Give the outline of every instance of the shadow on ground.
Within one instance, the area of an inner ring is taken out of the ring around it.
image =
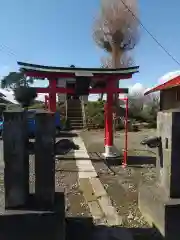
[[[152,165],[156,166],[156,157],[148,156],[128,156],[127,163],[127,164],[131,166],[138,165]]]
[[[123,158],[123,156],[122,155],[112,159],[113,158],[109,158],[105,159],[104,158],[101,153],[93,152],[95,153],[89,153],[90,159],[92,162],[96,163],[100,162],[104,162],[104,163],[112,172],[116,174],[114,171],[111,167],[116,166],[122,166]],[[130,167],[139,168],[143,168],[147,166],[148,165],[154,167],[156,166],[156,159],[155,157],[145,156],[128,156],[127,165]],[[73,146],[69,149],[66,150],[68,151],[64,154],[61,154],[65,156],[57,156],[56,159],[57,160],[61,161],[62,160],[70,161],[75,160],[90,160],[86,158],[80,158],[70,157],[66,156],[66,154],[71,148],[71,150],[75,148],[72,147],[77,147],[72,145]],[[56,171],[69,172],[76,172],[80,170],[78,170],[66,169],[62,168],[60,169],[56,169]]]
[[[56,141],[55,148],[55,154],[58,155],[64,155],[66,154],[72,150],[79,150],[79,146],[75,144],[74,143],[72,140],[66,139],[63,139],[59,140],[57,143]]]
[[[104,158],[102,157],[100,153],[94,152],[92,156],[92,154],[90,155],[89,153],[90,157],[90,159],[93,163],[94,162],[104,161]],[[57,157],[55,158],[61,160],[65,160],[69,161],[74,159],[75,160],[83,160],[81,161],[88,160],[89,162],[89,158],[85,158],[81,157],[82,158],[78,157],[72,157],[74,158],[66,156],[65,157],[61,156],[59,157]],[[78,150],[79,149],[77,145],[73,146],[74,147],[70,149],[74,150]]]
[[[143,167],[147,165],[153,165],[154,168],[156,165],[156,157],[148,156],[128,156],[127,159],[127,164],[128,166],[137,167]],[[114,159],[110,158],[106,159],[106,163],[110,166],[115,166],[122,165],[123,160],[123,156],[122,155],[116,158],[112,158]]]
[[[78,239],[83,240],[116,240],[114,239],[121,240],[145,240],[143,239],[150,240],[161,240],[163,239],[156,229],[152,228],[133,228],[129,229],[122,227],[108,227],[103,225],[95,226],[93,223],[92,218],[74,217],[70,217],[66,218],[66,240]]]
[[[79,150],[79,146],[73,143],[75,142],[71,141],[73,140],[65,139],[66,138],[62,139],[56,142],[55,147],[55,155],[64,155],[68,154],[71,150]],[[29,154],[34,154],[35,152],[35,142],[29,142],[28,149],[29,147]]]

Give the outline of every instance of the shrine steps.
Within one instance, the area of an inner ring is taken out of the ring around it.
[[[83,129],[84,125],[83,122],[83,118],[82,107],[81,100],[77,99],[79,100],[71,99],[73,100],[68,100],[67,103],[67,118],[70,125],[70,128],[73,129]]]

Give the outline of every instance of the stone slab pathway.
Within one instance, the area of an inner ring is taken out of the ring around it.
[[[74,156],[76,160],[76,165],[79,171],[78,172],[79,187],[83,194],[86,202],[88,205],[93,218],[97,223],[105,224],[109,226],[118,226],[122,224],[122,217],[118,214],[116,210],[112,205],[111,200],[99,179],[94,167],[90,159],[83,141],[81,137],[76,137],[72,139],[74,143],[79,146],[79,150],[75,150],[74,152]]]

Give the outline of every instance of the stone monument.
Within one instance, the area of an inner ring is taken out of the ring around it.
[[[14,208],[25,206],[28,200],[29,190],[29,164],[28,145],[28,141],[27,122],[25,114],[23,111],[5,111],[4,114],[3,134],[4,146],[4,162],[5,166],[4,171],[5,198],[5,209]]]
[[[157,122],[157,140],[159,141],[156,161],[157,177],[156,182],[150,185],[145,184],[140,186],[139,193],[139,207],[142,214],[149,223],[157,228],[162,235],[168,240],[180,240],[180,233],[179,229],[180,223],[180,144],[180,110],[174,109],[176,110],[165,110],[158,113]]]
[[[0,239],[13,240],[13,239],[24,240],[41,239],[45,240],[52,239],[60,239],[64,240],[65,234],[65,217],[64,196],[64,192],[55,192],[55,126],[54,115],[55,114],[43,111],[36,113],[35,126],[36,130],[35,143],[35,193],[29,193],[29,157],[28,146],[29,140],[28,135],[27,112],[20,110],[15,111],[8,111],[4,112],[4,129],[3,133],[4,147],[4,162],[5,166],[4,171],[5,204],[1,204],[0,227]]]

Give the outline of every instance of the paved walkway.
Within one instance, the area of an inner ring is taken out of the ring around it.
[[[73,138],[74,143],[78,145],[79,146],[79,150],[75,150],[74,154],[76,161],[76,165],[78,169],[78,174],[79,186],[89,207],[91,213],[93,218],[96,222],[100,224],[101,222],[110,226],[114,226],[118,225],[118,226],[122,224],[122,220],[121,216],[119,216],[115,209],[112,205],[111,200],[107,194],[107,193],[99,179],[90,159],[83,141],[80,137],[77,137]]]

